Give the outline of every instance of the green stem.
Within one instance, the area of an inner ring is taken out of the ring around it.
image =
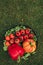
[[[20,56],[18,56],[17,64],[18,63],[20,63],[21,59],[20,61]]]
[[[30,53],[26,53],[28,54],[24,54],[26,55],[22,57],[22,59],[27,60],[28,58],[29,55],[30,57]]]

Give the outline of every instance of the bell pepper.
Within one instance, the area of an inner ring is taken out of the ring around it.
[[[13,44],[9,46],[8,49],[8,53],[13,60],[17,60],[19,56],[22,57],[23,56],[25,52],[23,48],[17,44]]]
[[[28,39],[23,42],[23,47],[26,53],[33,53],[36,49],[36,42],[32,39]]]

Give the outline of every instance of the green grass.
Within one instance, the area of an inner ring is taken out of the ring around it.
[[[0,65],[25,65],[23,64],[28,65],[43,65],[43,0],[0,0]],[[36,54],[31,56],[32,57],[28,57],[30,58],[26,61],[22,60],[19,64],[17,63],[15,62],[17,61],[12,61],[8,54],[6,53],[8,52],[4,52],[3,49],[3,43],[4,35],[6,31],[7,30],[13,27],[14,27],[15,24],[20,25],[18,24],[25,25],[23,24],[30,26],[35,32],[37,36],[38,40],[38,48]]]

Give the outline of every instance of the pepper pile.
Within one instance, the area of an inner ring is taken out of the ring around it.
[[[9,56],[14,60],[18,60],[16,61],[20,62],[20,59],[24,59],[24,60],[28,59],[28,55],[29,57],[30,55],[35,53],[36,49],[36,43],[37,39],[36,36],[32,30],[33,29],[28,28],[24,26],[16,26],[16,27],[11,29],[7,31],[5,35],[5,39],[3,45],[4,43],[4,48],[3,46],[4,51],[8,51]]]

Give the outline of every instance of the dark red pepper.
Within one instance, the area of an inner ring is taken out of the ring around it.
[[[31,33],[27,36],[30,36],[28,37],[32,39],[34,36],[35,35]]]
[[[24,40],[28,39],[28,35],[24,35],[23,38],[24,36]]]
[[[23,29],[20,30],[21,35],[25,35],[25,30]]]
[[[21,34],[18,30],[16,33],[16,36],[20,36]]]
[[[21,58],[23,56],[25,51],[24,50],[22,47],[17,44],[12,44],[12,45],[8,47],[8,53],[13,60],[17,60],[19,55]]]
[[[30,29],[27,28],[25,31],[26,34],[29,34],[30,33]]]

